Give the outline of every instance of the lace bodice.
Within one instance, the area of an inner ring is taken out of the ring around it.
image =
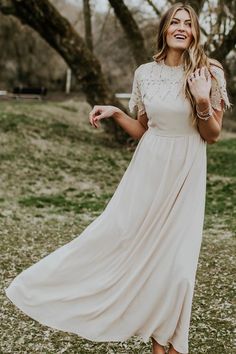
[[[172,67],[165,64],[163,60],[159,62],[155,61],[140,65],[135,71],[131,97],[129,103],[129,108],[132,113],[137,106],[139,114],[149,111],[150,104],[154,101],[168,102],[169,106],[166,107],[167,110],[174,106],[177,100],[182,99],[182,102],[187,109],[189,115],[191,112],[191,108],[184,96],[183,91],[183,84],[184,74],[183,65],[176,66]],[[212,86],[210,96],[212,107],[218,110],[221,110],[221,98],[224,103],[224,110],[230,107],[230,105],[226,89],[226,83],[223,70],[213,65],[211,68],[211,73],[213,74],[212,81]]]

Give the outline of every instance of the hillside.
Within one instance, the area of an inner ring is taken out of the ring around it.
[[[20,313],[6,298],[3,290],[18,273],[50,252],[74,238],[95,218],[100,214],[111,197],[132,157],[135,146],[120,146],[102,130],[95,130],[88,123],[89,106],[83,102],[70,101],[66,102],[42,103],[7,102],[1,103],[0,120],[0,162],[1,166],[0,215],[1,249],[1,300],[2,304],[1,325],[1,353],[51,353],[100,353],[150,354],[151,343],[146,345],[135,337],[123,343],[94,343],[70,334],[52,330],[42,326]],[[233,283],[232,255],[233,239],[236,228],[236,165],[236,135],[223,132],[221,140],[216,144],[208,146],[208,172],[206,214],[203,241],[197,278],[192,317],[190,340],[190,353],[228,354],[233,353],[233,317],[232,313]]]

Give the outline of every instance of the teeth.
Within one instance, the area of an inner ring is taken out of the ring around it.
[[[176,34],[175,38],[180,39],[185,39],[186,37],[185,36],[177,35]]]

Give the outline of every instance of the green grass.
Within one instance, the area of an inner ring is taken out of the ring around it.
[[[44,195],[38,196],[30,195],[26,197],[21,199],[18,201],[21,205],[32,208],[32,207],[41,208],[52,207],[53,212],[64,212],[71,211],[79,213],[84,212],[98,212],[100,213],[106,202],[111,198],[112,194],[102,193],[104,194],[98,195],[96,193],[88,192],[80,192],[75,195],[73,200],[69,197],[65,195],[58,194],[54,195]],[[74,188],[69,188],[68,191],[74,192]]]
[[[236,166],[235,162],[236,160],[236,139],[229,139],[225,140],[221,140],[216,144],[210,146],[210,153],[208,156],[208,172],[211,174],[215,174],[221,176],[231,177],[235,177],[236,175]]]
[[[31,125],[32,120],[31,117],[24,114],[10,114],[1,113],[0,124],[0,131],[5,132],[15,132],[20,131],[21,127],[24,125]]]
[[[0,115],[0,155],[1,177],[0,204],[1,261],[1,344],[0,353],[35,354],[75,353],[118,354],[147,354],[151,352],[151,342],[145,345],[135,336],[125,342],[97,343],[86,340],[75,335],[53,330],[43,326],[32,320],[19,311],[8,301],[3,290],[18,273],[62,245],[70,241],[101,213],[112,196],[133,154],[135,146],[120,146],[101,130],[92,129],[88,123],[89,106],[84,103],[72,101],[59,103],[2,103]],[[232,310],[233,292],[233,275],[235,271],[233,264],[233,250],[236,225],[235,205],[236,175],[236,138],[230,138],[208,146],[208,166],[206,212],[203,241],[199,260],[190,331],[190,354],[233,354],[232,332],[234,327]]]

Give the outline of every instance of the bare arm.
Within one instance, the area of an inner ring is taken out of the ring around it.
[[[90,124],[96,128],[100,127],[98,123],[100,119],[112,117],[116,122],[116,123],[120,125],[122,129],[135,139],[140,139],[147,129],[148,128],[147,124],[148,120],[146,113],[141,115],[139,113],[137,119],[134,119],[115,106],[94,106],[93,110],[90,112],[89,116]]]
[[[197,121],[199,132],[202,137],[206,142],[210,144],[214,143],[218,140],[222,126],[223,111],[223,107],[221,102],[222,110],[220,111],[213,109],[213,116],[207,120],[206,121],[198,118]],[[211,106],[210,101],[210,99],[205,99],[197,101],[197,106],[200,111],[204,111],[205,110],[209,107]]]
[[[197,111],[199,112],[210,111],[212,108],[212,115],[207,121],[197,117],[197,121],[199,132],[202,137],[207,143],[211,144],[216,142],[220,134],[221,129],[222,125],[223,111],[222,100],[221,103],[221,111],[216,110],[211,107],[210,95],[211,83],[211,77],[209,72],[206,67],[202,67],[201,69],[197,69],[188,79],[189,88],[195,98]]]
[[[131,136],[135,139],[140,139],[145,132],[148,128],[147,124],[148,120],[146,113],[141,115],[142,114],[138,114],[137,120],[132,118],[120,110],[113,115],[114,120]]]

